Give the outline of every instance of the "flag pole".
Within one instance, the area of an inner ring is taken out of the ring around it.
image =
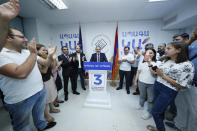
[[[117,78],[118,72],[117,68],[118,69],[117,67],[119,54],[118,45],[118,21],[117,23],[115,35],[114,50],[113,61],[112,65],[113,63],[112,68],[112,79],[110,83],[110,84],[112,87],[116,87],[117,85],[115,81]]]

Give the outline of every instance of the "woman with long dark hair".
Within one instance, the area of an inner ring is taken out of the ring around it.
[[[154,98],[153,91],[153,87],[155,80],[156,77],[153,75],[149,69],[150,67],[148,66],[149,64],[156,65],[156,51],[153,49],[148,49],[147,51],[146,49],[144,60],[139,64],[138,68],[134,85],[137,89],[138,86],[140,92],[139,105],[137,107],[138,111],[139,110],[143,109],[144,105],[144,104],[147,98],[148,105],[148,109],[144,113],[142,116],[143,119],[146,120],[150,118],[151,117],[151,113],[153,104],[153,96]]]
[[[174,100],[179,90],[182,89],[188,88],[192,83],[192,82],[194,75],[194,68],[193,64],[189,61],[188,60],[188,45],[183,42],[172,42],[167,45],[166,52],[167,59],[159,65],[155,72],[153,73],[157,75],[157,79],[154,85],[154,105],[152,110],[152,114],[156,125],[156,128],[150,125],[147,126],[147,130],[148,129],[152,131],[165,131],[165,127],[163,122],[164,118],[164,113],[169,104]]]

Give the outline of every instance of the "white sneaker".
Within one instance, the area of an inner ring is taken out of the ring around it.
[[[152,115],[148,112],[147,111],[143,113],[142,118],[142,119],[146,120],[150,118],[151,118]]]
[[[135,108],[138,110],[143,110],[143,107],[140,105],[139,105]]]

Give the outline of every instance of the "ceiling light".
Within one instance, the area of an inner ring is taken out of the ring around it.
[[[159,2],[166,1],[168,0],[148,0],[148,2]]]
[[[46,4],[50,9],[61,9],[59,10],[64,9],[68,9],[68,8],[62,0],[40,0],[41,2]]]

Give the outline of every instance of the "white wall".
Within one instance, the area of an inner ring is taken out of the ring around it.
[[[120,22],[119,25],[119,46],[122,42],[123,39],[125,44],[126,43],[130,42],[133,43],[133,39],[135,42],[134,47],[139,46],[141,46],[143,49],[145,44],[146,45],[148,43],[153,43],[156,50],[157,50],[157,48],[158,44],[163,43],[168,43],[172,41],[172,37],[173,35],[178,33],[179,32],[178,30],[166,31],[162,30],[163,24],[160,20],[152,20],[148,21],[136,21]],[[135,34],[138,36],[130,35],[129,36],[129,32],[134,32],[133,31],[138,33],[142,31],[142,32],[147,31],[145,32],[149,31],[149,35],[143,35]],[[149,41],[144,44],[139,45],[139,41],[143,42],[148,37],[150,38]],[[123,48],[123,44],[120,48],[120,51],[124,49],[121,48],[122,46]],[[125,38],[125,34],[126,32],[126,36]],[[132,45],[129,46],[132,47]]]
[[[131,49],[133,45],[133,47],[139,46],[139,41],[145,41],[143,40],[149,37],[150,37],[150,40],[146,43],[153,43],[156,49],[159,43],[163,43],[163,42],[167,43],[171,41],[172,41],[172,37],[173,35],[178,33],[179,31],[178,30],[166,31],[162,30],[163,23],[159,20],[151,20],[149,21],[133,21],[119,22],[118,24],[119,30],[118,34],[119,38],[119,50],[121,55],[122,53],[124,45],[125,46],[130,45]],[[106,53],[106,54],[109,60],[112,57],[114,48],[115,32],[117,23],[115,22],[105,22],[101,23],[89,23],[81,24],[82,35],[84,52],[85,53],[88,60],[90,59],[91,55],[91,54],[95,52],[95,45],[99,40],[103,39],[104,41],[103,43],[107,42],[106,47],[103,48],[102,52]],[[60,51],[61,43],[67,43],[69,46],[69,42],[73,45],[70,49],[70,51],[74,51],[74,44],[78,43],[78,36],[75,34],[78,34],[79,30],[79,24],[73,24],[69,25],[56,25],[52,27],[53,32],[52,35],[52,43],[53,43],[57,44],[59,49],[58,51]],[[143,36],[137,35],[139,36],[134,36],[130,33],[135,32],[139,32],[141,31],[149,31],[149,36]],[[64,38],[60,38],[60,34],[64,34]],[[143,49],[145,44],[143,46],[141,43],[141,45]]]
[[[29,41],[30,40],[34,37],[35,39],[36,37],[36,42],[42,44],[46,45],[46,46],[51,43],[52,39],[51,41],[51,30],[52,32],[51,26],[45,23],[38,19],[30,18],[25,18],[24,21],[24,31],[25,35]]]
[[[34,37],[36,40],[36,42],[40,41],[38,40],[39,38],[38,34],[37,27],[36,19],[32,18],[25,18],[23,22],[24,22],[24,31],[25,37],[29,40],[30,40]]]
[[[143,49],[145,44],[149,43],[153,43],[156,50],[159,43],[163,43],[163,42],[167,43],[172,41],[172,35],[179,33],[179,30],[166,31],[162,30],[163,24],[160,20],[147,20],[145,21],[130,21],[118,22],[118,26],[119,30],[118,34],[119,38],[119,46],[120,56],[123,52],[123,47],[128,45],[132,48],[140,45]],[[58,52],[61,53],[61,46],[67,44],[70,50],[70,52],[74,52],[76,43],[78,42],[79,24],[59,25],[48,25],[38,19],[30,21],[26,20],[28,25],[24,27],[28,27],[25,35],[29,37],[33,34],[37,35],[37,42],[46,45],[50,43],[58,46]],[[92,53],[96,52],[95,51],[96,44],[100,43],[103,47],[102,52],[106,53],[108,59],[112,58],[113,54],[114,47],[115,33],[117,22],[101,22],[97,23],[85,23],[81,24],[82,37],[83,43],[84,52],[88,60],[90,59]],[[149,31],[149,35],[140,34],[142,35],[133,35],[132,33],[140,32]],[[141,44],[146,38],[150,39],[144,44]]]
[[[48,46],[49,43],[50,45],[52,40],[51,35],[51,30],[52,32],[51,26],[45,23],[38,19],[36,19],[37,27],[38,36],[39,40],[38,42],[41,44],[43,44],[47,46]]]

